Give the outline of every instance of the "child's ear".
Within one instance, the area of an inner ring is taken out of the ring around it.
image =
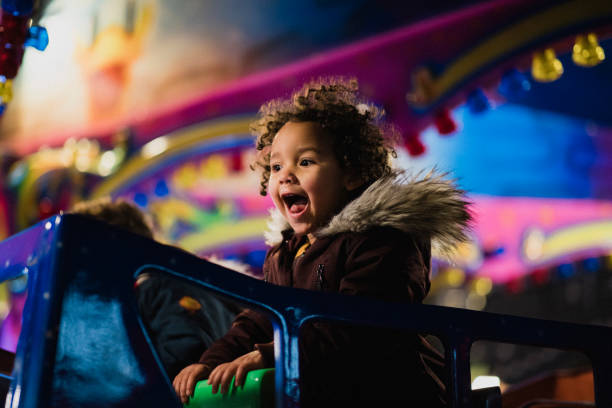
[[[348,192],[352,191],[362,186],[363,184],[363,180],[357,175],[353,172],[348,172],[344,177],[344,186]]]

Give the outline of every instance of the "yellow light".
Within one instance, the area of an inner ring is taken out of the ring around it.
[[[447,268],[445,275],[447,284],[450,286],[457,287],[461,285],[462,285],[465,280],[465,276],[463,271],[461,269],[457,268],[449,268],[448,270]]]
[[[0,82],[0,103],[5,104],[11,101],[13,97],[12,86],[12,81],[9,79],[4,80],[6,81]]]
[[[114,167],[117,162],[117,158],[114,151],[105,151],[100,158],[97,169],[99,174],[102,176],[108,176],[112,171]]]
[[[0,286],[0,321],[4,321],[10,311],[10,296],[7,282],[3,282]]]
[[[174,188],[181,189],[189,189],[197,182],[198,178],[198,174],[195,165],[191,163],[187,163],[187,164],[180,168],[173,174],[172,179],[172,183]]]
[[[473,284],[473,288],[475,292],[476,293],[480,296],[486,296],[491,292],[493,285],[491,279],[487,277],[480,277],[475,280]]]
[[[577,36],[573,49],[572,58],[575,64],[585,67],[590,67],[600,64],[605,58],[605,54],[603,48],[598,43],[597,36],[593,33],[588,33],[590,34]]]
[[[10,306],[9,302],[3,300],[1,301],[0,302],[0,321],[4,321],[8,315],[10,311]]]
[[[163,136],[150,141],[142,147],[141,154],[144,159],[149,159],[158,155],[162,153],[166,150],[168,146],[168,142],[167,137]]]
[[[77,142],[75,138],[69,137],[64,143],[64,148],[67,149],[75,149],[76,147]]]
[[[534,229],[528,232],[521,246],[522,253],[528,262],[532,264],[538,264],[556,259],[561,256],[572,253],[578,253],[584,251],[595,250],[612,249],[612,221],[605,219],[586,222],[584,222],[550,231],[545,234],[538,229]]]
[[[67,149],[66,144],[61,150],[59,154],[59,159],[62,165],[66,167],[69,167],[73,162],[75,154],[74,149],[68,148]]]
[[[551,82],[560,78],[564,70],[561,62],[556,57],[555,51],[551,48],[546,49],[546,50],[534,53],[531,72],[534,79],[540,82]]]
[[[225,160],[222,156],[217,154],[213,154],[206,160],[201,164],[200,176],[205,179],[220,179],[226,177],[228,173],[227,165]]]
[[[544,251],[544,246],[546,239],[545,235],[541,230],[537,229],[532,229],[525,238],[523,245],[523,252],[527,259],[531,261],[535,261],[539,260],[542,256]]]
[[[89,139],[85,138],[81,138],[83,139],[79,139],[76,143],[76,148],[79,152],[79,153],[83,152],[84,153],[89,151],[92,142]]]
[[[84,172],[88,171],[91,165],[91,158],[86,155],[80,154],[82,155],[78,155],[75,161],[75,167],[78,171],[83,172]]]

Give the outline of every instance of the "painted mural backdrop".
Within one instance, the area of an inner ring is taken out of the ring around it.
[[[28,49],[15,84],[13,98],[0,125],[0,139],[9,142],[9,146],[21,152],[45,144],[57,143],[69,134],[77,136],[95,129],[108,130],[219,89],[233,80],[402,26],[420,17],[456,7],[450,0],[436,0],[427,5],[412,5],[406,8],[403,2],[391,1],[374,5],[366,0],[352,1],[343,0],[320,2],[305,0],[291,1],[216,1],[184,0],[179,3],[169,0],[87,0],[75,2],[70,0],[42,0],[45,7],[39,22],[49,32],[50,42],[44,52]]]

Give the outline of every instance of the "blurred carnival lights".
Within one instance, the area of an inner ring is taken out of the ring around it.
[[[584,67],[592,67],[601,63],[605,58],[605,54],[603,48],[599,45],[597,37],[594,33],[588,33],[590,34],[577,36],[573,47],[572,58],[575,64]]]
[[[470,283],[470,289],[465,301],[466,308],[474,310],[482,310],[486,307],[488,294],[490,293],[493,287],[493,284],[490,278],[486,277],[475,277]]]
[[[408,136],[405,140],[404,146],[410,155],[414,157],[419,156],[425,153],[426,149],[418,134]]]
[[[542,51],[534,53],[531,72],[534,79],[540,82],[551,82],[560,78],[564,71],[562,63],[556,56],[555,52],[551,47]]]
[[[142,147],[141,154],[144,159],[149,159],[163,153],[168,147],[168,138],[164,136],[161,136],[149,142]]]
[[[474,390],[493,387],[499,387],[501,383],[500,378],[496,376],[477,376],[473,381],[471,385],[471,389]]]
[[[544,249],[545,238],[545,234],[540,230],[535,228],[528,231],[523,242],[523,252],[526,257],[530,261],[536,261],[542,257]]]
[[[435,113],[434,118],[434,124],[437,130],[440,135],[448,135],[454,133],[458,128],[457,124],[451,115],[450,111],[446,108],[441,108]]]
[[[488,110],[491,106],[487,97],[482,89],[477,88],[468,95],[466,103],[470,111],[474,114],[479,114],[484,112]]]
[[[464,271],[458,268],[449,268],[445,270],[444,277],[444,281],[448,286],[455,287],[459,287],[464,283],[465,279],[465,275]]]
[[[5,105],[12,100],[13,96],[12,87],[12,81],[4,76],[0,75],[0,105]]]
[[[519,97],[521,96],[531,89],[531,84],[524,73],[521,72],[517,69],[511,69],[503,75],[498,88],[498,92],[503,95],[507,97]]]
[[[491,279],[487,277],[476,277],[472,283],[472,287],[475,293],[481,296],[487,296],[491,291],[493,287],[493,284]]]
[[[97,168],[97,172],[102,176],[106,176],[110,175],[118,162],[116,152],[110,150],[103,153],[100,158]]]
[[[33,13],[34,5],[34,1],[26,0],[28,1],[4,1],[0,6],[0,111],[0,115],[3,114],[8,102],[12,99],[12,80],[16,77],[22,63],[25,46],[29,46],[41,51],[45,50],[49,42],[47,30],[44,27],[33,25],[31,17]]]

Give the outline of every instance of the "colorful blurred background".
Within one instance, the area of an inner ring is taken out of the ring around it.
[[[449,173],[471,197],[475,221],[470,243],[459,248],[452,261],[434,258],[429,303],[569,321],[612,324],[612,177],[612,113],[606,99],[612,92],[612,15],[612,3],[601,0],[562,1],[530,0],[449,1],[431,0],[427,2],[328,0],[202,2],[194,0],[84,0],[12,1],[3,1],[1,43],[8,49],[25,51],[0,58],[0,240],[83,200],[107,195],[129,199],[154,216],[162,239],[203,257],[212,255],[248,264],[257,276],[266,250],[262,235],[272,200],[258,195],[258,177],[250,170],[253,142],[247,127],[262,102],[287,95],[304,81],[324,75],[339,75],[358,78],[364,96],[386,109],[388,119],[403,132],[396,165],[415,171],[436,167]],[[0,347],[14,351],[26,289],[22,279],[4,284],[0,290]]]

